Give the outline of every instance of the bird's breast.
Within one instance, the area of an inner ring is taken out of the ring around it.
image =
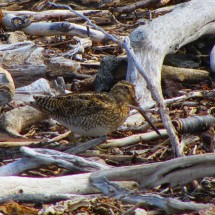
[[[73,132],[84,136],[97,136],[106,135],[111,132],[115,130],[120,126],[121,126],[126,119],[129,113],[129,109],[127,106],[121,105],[120,107],[116,107],[112,109],[109,109],[105,111],[99,112],[96,114],[85,114],[75,115],[71,113],[66,116],[58,115],[52,115],[54,119],[58,121]]]

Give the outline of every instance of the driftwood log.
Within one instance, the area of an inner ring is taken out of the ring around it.
[[[168,161],[150,164],[132,166],[128,167],[120,167],[108,170],[103,171],[99,171],[92,174],[91,179],[94,180],[105,177],[109,180],[115,180],[113,181],[124,180],[133,180],[137,181],[140,185],[142,189],[146,189],[158,186],[164,184],[168,184],[172,187],[179,185],[184,185],[192,181],[192,180],[208,176],[214,176],[215,172],[213,168],[215,160],[215,154],[205,154],[203,155],[196,155],[192,156],[173,159]]]
[[[40,22],[30,23],[30,20],[26,19],[22,17],[19,17],[9,13],[4,15],[2,23],[7,30],[22,30],[25,34],[37,36],[46,36],[65,35],[72,36],[87,37],[91,37],[92,40],[96,42],[101,42],[101,41],[106,39],[104,34],[96,30],[80,25],[74,23],[64,22]],[[24,24],[16,27],[13,23],[13,19],[15,24],[15,20],[19,20]]]
[[[87,160],[83,158],[73,155],[71,155],[53,150],[47,149],[31,149],[26,147],[22,147],[21,152],[23,153],[23,157],[17,161],[11,163],[0,167],[0,176],[13,176],[18,175],[28,170],[34,169],[46,165],[57,164],[57,165],[69,170],[72,172],[91,172],[100,169],[111,168],[106,165],[100,164],[95,162],[91,160]]]
[[[4,11],[5,14],[12,14],[16,16],[22,16],[33,17],[35,21],[41,21],[49,19],[52,20],[52,19],[61,17],[63,19],[73,18],[77,16],[73,13],[67,10],[49,10],[37,12],[33,11],[25,11],[21,10],[23,11]],[[86,16],[94,14],[94,15],[102,11],[98,10],[85,10],[83,11],[78,11],[81,13]],[[104,10],[101,12],[106,13],[109,11],[104,11]]]
[[[214,176],[215,174],[214,168],[215,160],[215,154],[206,154],[204,155],[198,155],[174,159],[169,161],[150,164],[114,168],[98,171],[91,174],[87,173],[70,176],[66,176],[50,178],[36,178],[12,176],[6,177],[0,177],[0,187],[1,191],[0,198],[4,199],[8,196],[12,196],[21,192],[26,195],[31,194],[37,195],[50,194],[81,194],[98,193],[98,190],[91,185],[91,181],[99,189],[106,194],[110,192],[109,188],[113,187],[114,185],[103,179],[117,181],[124,185],[131,186],[131,182],[135,181],[139,183],[141,188],[144,189],[152,188],[164,184],[170,184],[170,186],[183,185],[188,183],[195,179],[201,178],[207,176]],[[190,203],[184,203],[174,199],[170,199],[157,196],[149,195],[144,196],[132,194],[127,195],[124,191],[120,191],[121,188],[117,187],[115,189],[116,198],[124,196],[123,197],[125,201],[134,203],[145,202],[146,204],[155,205],[163,209],[168,213],[198,210],[204,207],[208,207],[209,205]]]
[[[158,17],[145,25],[139,27],[132,32],[130,36],[131,44],[134,50],[134,52],[139,62],[145,71],[150,75],[152,84],[157,92],[162,96],[161,85],[161,71],[164,58],[168,53],[174,53],[181,47],[197,39],[203,35],[215,33],[215,16],[214,12],[215,6],[215,2],[211,0],[206,1],[202,0],[193,0],[179,5],[171,12],[163,16]],[[130,81],[135,84],[136,88],[137,94],[141,96],[141,103],[150,107],[155,102],[151,99],[151,95],[146,87],[146,83],[143,78],[128,61],[128,72],[127,76]]]

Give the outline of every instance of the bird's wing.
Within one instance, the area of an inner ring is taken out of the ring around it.
[[[82,93],[80,94],[68,94],[64,96],[58,97],[62,102],[61,105],[65,108],[66,112],[79,115],[79,116],[88,114],[88,115],[97,113],[104,110],[113,108],[115,102],[114,98],[110,97],[107,93]]]

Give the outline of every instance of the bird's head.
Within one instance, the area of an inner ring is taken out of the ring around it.
[[[135,92],[135,88],[134,87],[130,82],[126,81],[121,81],[112,87],[112,88],[110,92],[115,98],[117,100],[120,102],[123,102],[132,105],[136,106],[137,104]]]

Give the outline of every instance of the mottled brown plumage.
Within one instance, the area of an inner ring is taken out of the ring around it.
[[[91,92],[87,93],[72,94],[68,94],[63,96],[52,97],[48,97],[34,96],[35,101],[34,103],[39,109],[48,113],[55,119],[75,133],[85,136],[98,136],[105,135],[117,129],[125,121],[128,116],[129,112],[129,104],[136,105],[135,96],[135,91],[133,85],[126,81],[121,81],[113,87],[109,93],[104,92],[102,93]]]

